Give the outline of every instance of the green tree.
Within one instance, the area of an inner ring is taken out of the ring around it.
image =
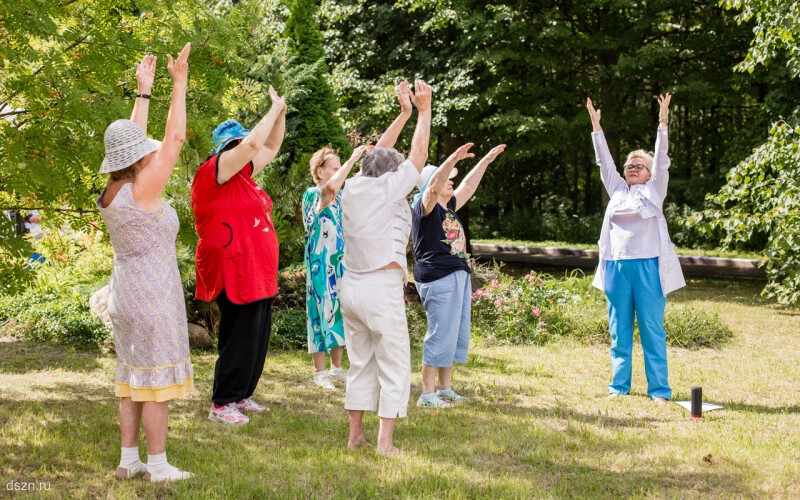
[[[327,81],[328,72],[323,45],[323,39],[316,16],[318,6],[316,0],[294,0],[285,29],[285,35],[288,39],[290,50],[295,54],[298,63],[313,66],[313,71],[303,83],[303,91],[296,96],[294,106],[296,111],[286,117],[293,125],[287,139],[291,145],[293,164],[297,163],[302,156],[306,156],[329,143],[347,155],[349,146],[340,121],[335,113],[339,106]]]
[[[769,123],[779,114],[792,109],[791,85],[784,75],[733,73],[730,68],[746,55],[753,22],[738,23],[735,17],[717,5],[716,1],[672,0],[603,0],[592,2],[564,2],[443,0],[434,3],[420,0],[325,2],[323,6],[327,55],[333,69],[332,80],[347,130],[355,128],[364,136],[387,121],[388,106],[375,105],[376,94],[388,105],[391,86],[400,76],[425,78],[435,87],[432,162],[441,161],[456,145],[472,140],[479,152],[504,141],[510,148],[486,176],[471,206],[474,234],[532,239],[545,237],[589,241],[596,239],[602,205],[601,186],[589,138],[590,127],[583,104],[588,94],[600,103],[610,144],[616,153],[654,145],[658,109],[653,96],[669,89],[677,95],[670,128],[672,165],[669,201],[701,209],[706,192],[718,190],[728,169],[764,140]]]
[[[725,184],[718,193],[707,198],[708,209],[687,219],[687,225],[698,227],[712,234],[722,233],[722,244],[726,246],[749,245],[753,240],[764,241],[765,257],[769,259],[766,269],[769,282],[763,293],[787,304],[800,303],[800,173],[800,107],[784,119],[776,122],[771,126],[769,138],[728,173]],[[754,36],[747,55],[736,68],[741,71],[753,72],[759,65],[769,69],[783,64],[797,82],[800,71],[800,3],[775,0],[727,0],[721,3],[728,9],[740,9],[738,20],[742,22],[755,21]]]
[[[288,67],[294,68],[294,91],[288,96],[287,129],[284,145],[285,157],[280,168],[267,173],[264,182],[267,190],[280,205],[276,209],[276,229],[281,240],[281,256],[283,265],[302,261],[304,236],[300,205],[303,192],[312,185],[308,162],[313,152],[329,143],[343,155],[349,154],[349,145],[340,121],[335,112],[339,108],[327,79],[329,70],[324,58],[323,39],[316,16],[318,5],[315,0],[296,0],[291,3],[288,17],[283,30],[284,42],[288,48]]]
[[[115,119],[129,117],[136,90],[134,66],[146,52],[159,56],[148,130],[153,138],[162,135],[169,102],[170,79],[166,71],[166,53],[174,54],[188,41],[192,41],[187,109],[187,137],[176,172],[165,194],[181,216],[181,239],[190,244],[195,237],[187,195],[195,167],[205,159],[211,147],[210,130],[233,110],[244,108],[251,85],[246,72],[256,61],[247,48],[252,36],[269,37],[269,27],[262,23],[269,1],[214,2],[139,0],[92,0],[56,2],[34,0],[0,3],[0,114],[0,125],[0,208],[40,209],[45,226],[55,229],[67,224],[79,230],[101,220],[93,203],[106,179],[97,172],[104,153],[103,135],[106,127]],[[9,292],[30,274],[23,271],[24,259],[13,258],[31,254],[26,244],[8,233],[9,225],[3,221],[0,236],[0,284]]]

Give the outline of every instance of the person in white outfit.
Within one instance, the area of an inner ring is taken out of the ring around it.
[[[361,173],[347,181],[342,195],[343,231],[345,242],[344,266],[347,270],[341,282],[341,306],[350,364],[347,379],[345,407],[349,412],[350,422],[348,449],[356,449],[369,445],[364,437],[362,422],[364,411],[378,410],[380,424],[376,453],[384,455],[396,455],[402,452],[393,445],[393,433],[397,418],[406,416],[411,380],[410,347],[403,291],[407,278],[406,249],[411,228],[411,212],[406,198],[421,181],[420,174],[428,156],[431,115],[431,89],[424,81],[416,80],[413,102],[419,113],[408,159],[393,148],[376,147],[363,159]]]
[[[641,149],[628,154],[624,168],[624,178],[618,174],[600,125],[601,111],[595,109],[591,100],[587,98],[587,106],[593,126],[592,140],[603,184],[610,198],[605,214],[599,242],[599,264],[593,283],[596,288],[604,291],[607,298],[611,344],[612,381],[608,388],[611,397],[627,394],[631,388],[633,330],[634,316],[638,322],[648,384],[647,394],[657,403],[664,404],[670,399],[672,393],[668,380],[666,341],[664,316],[667,294],[685,285],[675,248],[669,237],[666,220],[662,208],[668,185],[670,160],[668,156],[668,114],[671,95],[659,96],[660,113],[654,157]]]

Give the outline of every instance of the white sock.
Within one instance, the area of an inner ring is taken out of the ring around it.
[[[152,455],[148,454],[147,470],[151,475],[151,480],[174,480],[187,479],[192,474],[181,470],[171,465],[167,461],[166,452],[160,453],[162,454]]]
[[[136,447],[121,447],[121,458],[119,466],[120,467],[127,469],[132,473],[139,472],[143,472],[146,470],[146,466],[140,459],[138,446]]]
[[[432,400],[436,397],[434,392],[430,392],[432,393],[423,393],[421,394],[421,398],[428,401]]]

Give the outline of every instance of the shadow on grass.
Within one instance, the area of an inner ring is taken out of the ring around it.
[[[170,485],[148,485],[139,481],[115,481],[112,475],[119,458],[119,433],[112,379],[100,386],[61,382],[38,389],[54,394],[53,400],[21,401],[0,396],[0,470],[14,477],[53,481],[53,496],[100,497],[348,497],[528,497],[532,496],[601,497],[640,496],[758,496],[746,483],[750,464],[738,464],[733,472],[702,463],[702,452],[695,458],[676,457],[658,449],[649,425],[671,419],[667,416],[639,417],[588,413],[563,406],[545,407],[537,396],[528,406],[514,403],[519,383],[499,377],[490,379],[492,393],[500,398],[492,402],[478,390],[469,404],[434,414],[413,406],[413,396],[408,418],[398,423],[397,444],[410,454],[398,459],[379,458],[370,452],[348,453],[343,450],[347,437],[347,415],[343,407],[344,390],[322,391],[312,385],[308,357],[287,353],[270,354],[255,398],[271,406],[266,413],[252,416],[251,424],[238,428],[211,423],[206,419],[215,355],[194,356],[197,389],[189,398],[170,402],[170,426],[167,447],[171,462],[198,474],[192,481]],[[481,356],[480,364],[470,367],[478,375],[492,375],[494,357]],[[375,445],[378,418],[372,413],[365,418],[366,437]]]
[[[61,346],[17,340],[0,341],[0,373],[24,373],[43,370],[58,369],[79,372],[89,372],[103,367],[99,360],[107,356],[99,351],[82,351],[65,348]]]
[[[760,294],[764,286],[763,282],[747,280],[699,278],[686,279],[687,286],[669,294],[668,301],[677,303],[692,302],[699,300],[704,300],[716,302],[722,302],[752,306],[767,306],[776,304],[774,300],[763,298]]]
[[[726,403],[720,403],[726,410],[739,411],[747,413],[749,412],[763,414],[773,414],[777,415],[788,414],[800,414],[800,405],[784,406],[773,407],[760,405],[754,405],[736,402],[730,402]]]
[[[326,405],[315,405],[315,412],[305,413],[310,398],[299,397],[254,418],[249,426],[237,428],[211,424],[204,418],[201,400],[189,400],[176,411],[173,405],[167,446],[172,462],[198,474],[192,481],[171,485],[150,485],[137,481],[115,481],[112,476],[119,457],[119,437],[116,418],[116,399],[106,388],[58,383],[57,392],[67,398],[32,402],[0,399],[4,455],[0,460],[0,468],[12,476],[53,482],[53,493],[69,496],[128,496],[121,493],[165,497],[252,497],[273,496],[332,497],[531,496],[577,496],[581,497],[684,494],[700,491],[713,496],[755,496],[736,475],[711,468],[701,471],[672,471],[662,463],[637,457],[651,442],[649,434],[614,434],[602,429],[614,421],[576,412],[526,411],[473,406],[433,415],[414,410],[398,427],[398,442],[410,455],[400,459],[383,459],[370,452],[348,453],[342,449],[346,440],[346,417],[339,403],[331,415]],[[630,456],[633,464],[627,469],[609,462],[607,467],[597,464],[621,455]],[[31,431],[27,439],[9,439],[8,434],[23,425]],[[368,436],[374,439],[378,420],[371,415],[366,421]],[[555,417],[564,423],[564,429],[556,431],[542,422]],[[285,382],[293,377],[281,377],[272,382]]]

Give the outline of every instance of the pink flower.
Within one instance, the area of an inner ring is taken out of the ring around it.
[[[455,240],[457,238],[458,234],[458,230],[454,229],[450,229],[446,234],[446,238],[451,241]]]
[[[541,311],[538,307],[534,306],[531,306],[531,310],[533,314],[536,318],[539,318],[541,315]]]
[[[495,306],[498,308],[500,308],[501,307],[503,303],[502,299],[497,299],[495,302]]]

